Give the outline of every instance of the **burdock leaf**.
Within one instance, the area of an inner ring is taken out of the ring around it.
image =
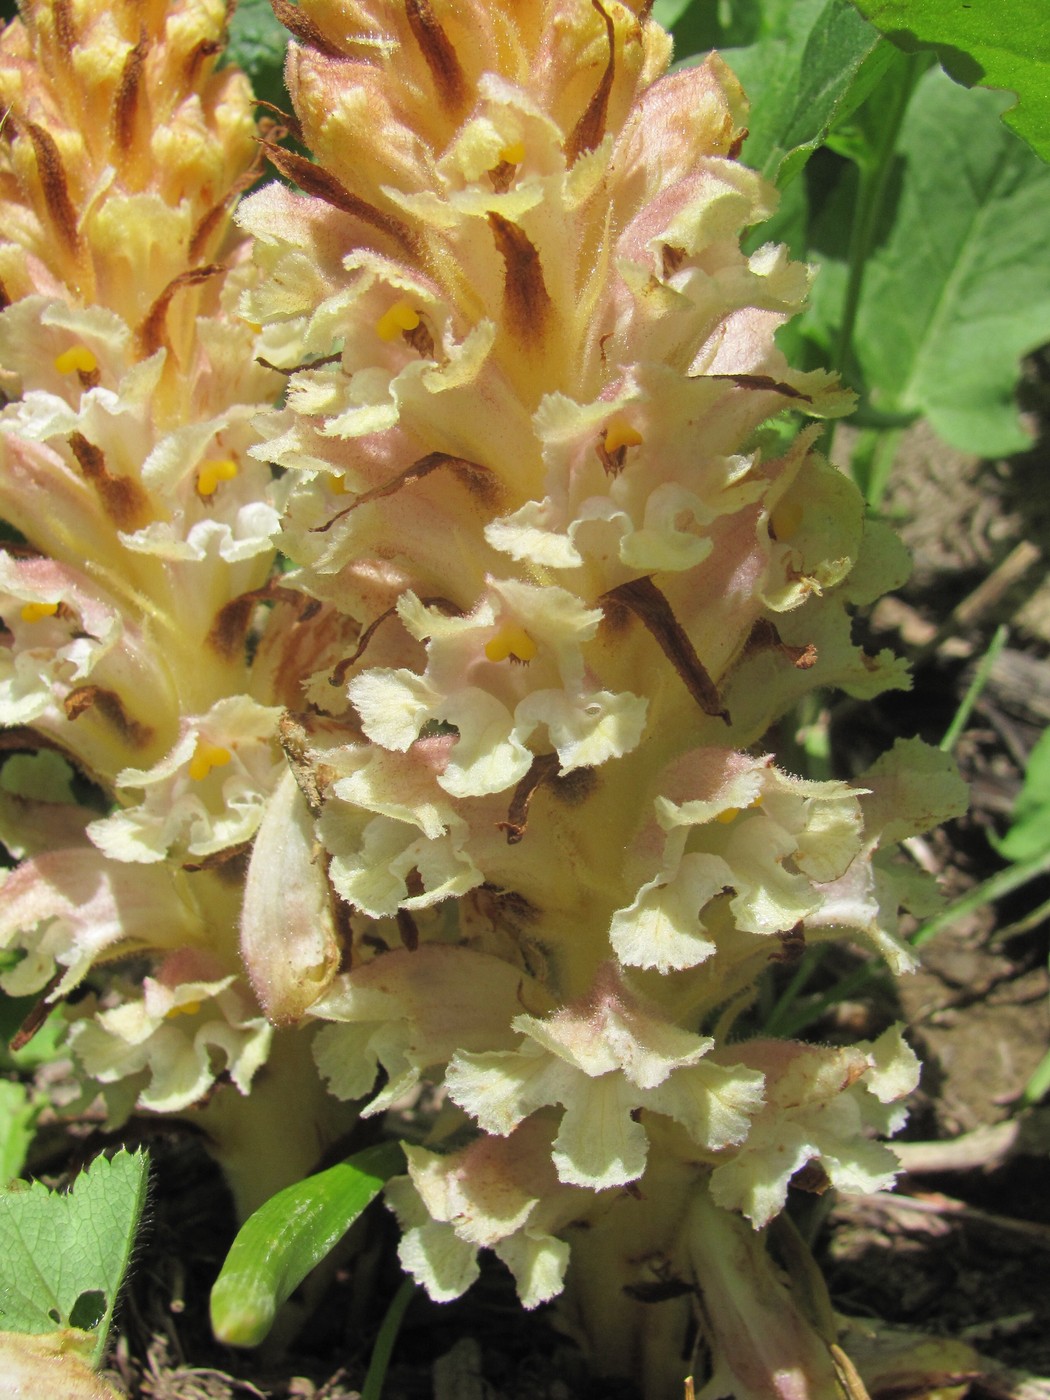
[[[962,4],[957,0],[854,0],[859,10],[897,45],[908,52],[934,49],[946,69],[957,82],[1010,90],[1019,100],[1003,112],[1003,118],[1045,161],[1050,162],[1050,7],[1027,0],[995,0],[995,4]]]
[[[78,1177],[69,1193],[51,1191],[39,1182],[0,1191],[0,1329],[37,1335],[75,1327],[84,1332],[84,1356],[96,1365],[103,1352],[119,1291],[127,1268],[147,1193],[148,1159],[145,1153],[120,1152],[110,1160],[99,1157]]]
[[[404,1154],[396,1144],[388,1143],[365,1149],[333,1167],[287,1187],[265,1202],[241,1227],[211,1293],[211,1319],[215,1337],[231,1346],[253,1347],[267,1336],[278,1309],[304,1278],[331,1251],[382,1188],[388,1178],[404,1169]]]
[[[1002,94],[962,90],[935,67],[923,76],[907,111],[896,150],[901,190],[892,225],[867,262],[853,345],[874,409],[891,414],[924,413],[943,439],[963,450],[994,457],[1029,446],[1013,401],[1022,356],[1050,339],[1050,283],[1046,276],[1046,231],[1050,224],[1050,171],[996,119],[1004,101]]]

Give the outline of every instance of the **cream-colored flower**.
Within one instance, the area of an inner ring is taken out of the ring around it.
[[[282,766],[274,745],[279,709],[260,705],[246,697],[232,696],[218,701],[205,716],[184,719],[181,736],[171,752],[150,770],[124,769],[117,777],[117,786],[127,793],[142,792],[142,800],[91,824],[87,833],[98,848],[113,860],[151,863],[165,859],[173,848],[185,856],[199,860],[248,843],[258,828],[267,796],[275,788]]]
[[[136,1103],[142,1108],[164,1113],[177,1113],[200,1099],[224,1071],[242,1094],[248,1094],[253,1077],[266,1060],[274,1028],[260,1015],[233,974],[213,980],[194,978],[189,965],[202,960],[175,953],[162,965],[156,978],[144,978],[141,998],[128,997],[116,1005],[74,1022],[68,1039],[85,1071],[104,1086],[128,1079],[140,1085]]]
[[[809,1162],[819,1163],[828,1181],[843,1191],[865,1193],[889,1188],[900,1166],[891,1148],[872,1140],[873,1132],[892,1133],[902,1126],[906,1113],[897,1104],[918,1085],[919,1063],[896,1025],[872,1043],[833,1048],[757,1039],[739,1048],[741,1061],[765,1075],[766,1103],[753,1119],[746,1142],[732,1150],[728,1160],[715,1168],[711,1180],[712,1198],[722,1208],[740,1210],[760,1229],[783,1208],[791,1179]]]
[[[552,1156],[561,1182],[598,1189],[634,1182],[645,1169],[648,1140],[638,1109],[666,1115],[682,1124],[697,1143],[711,1150],[744,1140],[751,1116],[762,1102],[762,1075],[740,1066],[725,1069],[705,1059],[715,1042],[675,1026],[629,991],[611,963],[601,969],[590,995],[581,1003],[561,1009],[546,1019],[520,1014],[511,1024],[524,1038],[517,1051],[482,1054],[457,1053],[450,1062],[445,1081],[452,1099],[475,1117],[484,1131],[506,1136],[536,1110],[555,1103],[565,1108]]]

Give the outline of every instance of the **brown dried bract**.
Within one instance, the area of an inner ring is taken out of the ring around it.
[[[264,140],[262,145],[267,157],[279,172],[291,180],[306,193],[314,196],[342,212],[352,216],[394,240],[413,260],[423,260],[423,251],[415,234],[398,219],[376,208],[363,199],[347,190],[335,176],[307,159],[285,150],[272,141]]]
[[[120,696],[114,691],[92,684],[85,684],[69,692],[62,703],[67,717],[72,722],[90,709],[94,709],[117,730],[125,741],[137,748],[145,747],[154,736],[152,727],[141,722],[129,715]]]
[[[406,14],[410,28],[430,71],[443,106],[453,115],[461,114],[468,98],[468,85],[454,48],[434,14],[428,0],[406,0]]]
[[[151,518],[150,498],[138,482],[130,477],[113,475],[108,470],[102,450],[76,431],[68,439],[70,447],[85,478],[91,482],[107,515],[117,528],[125,531],[137,529]]]
[[[531,241],[519,226],[493,211],[489,211],[487,218],[505,267],[504,290],[504,315],[510,328],[524,344],[531,345],[542,339],[553,309],[546,287],[539,255]]]
[[[566,142],[565,153],[570,165],[581,155],[592,150],[599,144],[605,133],[608,104],[615,77],[615,25],[600,0],[592,0],[592,4],[605,23],[609,48],[609,57],[600,82],[587,107]]]
[[[365,504],[392,495],[410,483],[424,478],[437,469],[449,468],[468,490],[479,495],[486,504],[493,504],[498,496],[498,482],[489,469],[468,460],[442,452],[433,452],[420,459],[391,481],[362,494],[323,525],[312,528],[311,533],[325,533],[337,522]]]
[[[508,819],[497,823],[498,828],[506,833],[508,845],[514,845],[521,841],[527,830],[529,808],[534,794],[541,785],[552,780],[559,765],[558,754],[553,753],[535,757],[529,770],[516,786],[508,811]]]
[[[147,358],[166,344],[166,317],[172,299],[179,290],[199,285],[217,275],[223,274],[226,270],[221,264],[210,264],[190,269],[176,276],[156,298],[138,331],[138,343],[143,357]]]
[[[669,602],[648,576],[621,585],[598,600],[609,601],[626,609],[643,622],[704,713],[730,723],[730,716],[722,701],[717,689],[697,655],[687,634],[675,617]]]

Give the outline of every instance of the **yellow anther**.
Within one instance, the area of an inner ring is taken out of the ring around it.
[[[170,1019],[182,1015],[193,1015],[199,1012],[202,1004],[198,1001],[192,1001],[173,1006],[166,1014],[165,1019]]]
[[[376,332],[383,341],[394,341],[402,332],[416,329],[421,322],[418,314],[407,300],[401,299],[393,304],[379,319],[376,324]]]
[[[512,165],[517,165],[523,162],[526,152],[524,141],[518,140],[502,148],[499,153],[500,161]]]
[[[790,540],[798,531],[802,523],[803,515],[803,509],[797,502],[789,501],[781,501],[772,512],[770,519],[770,528],[775,538],[779,541]]]
[[[537,654],[537,645],[527,632],[514,624],[504,626],[484,647],[486,657],[491,661],[498,662],[511,658],[520,662],[530,662]]]
[[[641,445],[643,441],[641,433],[622,416],[618,415],[609,421],[605,428],[604,439],[604,448],[607,453],[612,454],[622,447],[632,447]]]
[[[715,820],[723,824],[730,824],[735,820],[742,810],[749,810],[753,808],[761,806],[763,799],[761,792],[749,803],[747,809],[741,809],[737,807],[728,807],[716,815]]]
[[[89,374],[95,372],[98,367],[97,359],[94,355],[86,346],[77,344],[60,353],[54,360],[54,369],[61,374],[70,374],[74,372]]]
[[[189,765],[189,775],[195,781],[202,781],[215,768],[225,766],[231,762],[232,756],[229,750],[200,739]]]
[[[21,609],[21,617],[24,622],[35,623],[47,617],[53,616],[57,613],[59,604],[55,603],[39,602],[26,602]]]
[[[221,482],[231,480],[237,476],[238,470],[236,462],[231,459],[211,459],[203,461],[198,471],[197,486],[198,495],[204,497],[214,494]]]

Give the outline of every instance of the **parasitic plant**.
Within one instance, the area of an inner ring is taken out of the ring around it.
[[[777,766],[778,724],[818,687],[865,699],[908,682],[902,663],[853,643],[850,614],[903,578],[901,547],[818,450],[819,423],[785,434],[785,413],[834,418],[852,405],[831,375],[791,369],[774,333],[804,305],[810,274],[780,247],[741,241],[774,211],[775,192],[742,163],[747,102],[720,59],[669,74],[670,41],[639,0],[273,0],[292,36],[286,73],[305,158],[260,128],[261,147],[282,177],[231,206],[255,174],[248,91],[233,70],[212,71],[224,11],[201,0],[168,7],[39,0],[0,45],[4,134],[1,354],[12,400],[0,416],[0,513],[22,537],[4,554],[2,715],[12,748],[55,747],[109,799],[107,815],[27,798],[5,817],[15,855],[0,930],[23,954],[4,986],[59,999],[87,975],[99,999],[78,1002],[69,1038],[88,1079],[103,1083],[113,1111],[197,1112],[233,1175],[280,1140],[265,1179],[241,1186],[241,1207],[302,1172],[340,1122],[376,1116],[427,1081],[443,1106],[386,1195],[402,1226],[401,1263],[439,1301],[464,1293],[488,1248],[510,1269],[526,1308],[559,1298],[560,1316],[606,1371],[639,1375],[649,1397],[680,1394],[696,1335],[708,1356],[706,1398],[824,1400],[852,1382],[827,1318],[786,1283],[801,1248],[781,1215],[789,1186],[869,1191],[892,1182],[896,1158],[875,1136],[899,1128],[918,1063],[896,1027],[869,1044],[823,1047],[767,1037],[752,1007],[768,969],[832,938],[862,944],[903,973],[913,958],[894,930],[916,882],[891,862],[895,844],[959,811],[962,789],[945,757],[908,740],[852,781],[809,781]]]

